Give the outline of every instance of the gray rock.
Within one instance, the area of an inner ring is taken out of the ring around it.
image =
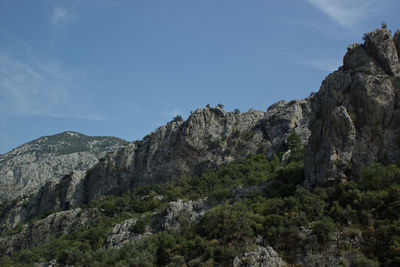
[[[181,224],[179,221],[179,217],[182,216],[186,218],[190,222],[197,222],[204,214],[210,208],[206,204],[206,199],[202,199],[197,201],[190,200],[185,202],[180,199],[169,203],[166,212],[165,216],[161,219],[161,230],[176,230],[180,228]]]
[[[99,159],[103,157],[107,151],[114,150],[124,145],[126,141],[113,137],[91,137],[78,133],[69,131],[59,134],[40,138],[31,142],[25,144],[7,153],[0,156],[0,201],[7,199],[10,200],[24,195],[35,194],[39,191],[39,189],[49,181],[55,182],[59,182],[63,176],[73,171],[85,171],[97,163]]]
[[[301,135],[303,144],[307,142],[308,136],[307,121],[310,111],[308,99],[304,100],[281,101],[271,106],[267,112],[252,110],[245,113],[234,113],[226,112],[219,107],[198,109],[192,113],[188,120],[176,119],[161,127],[142,140],[129,143],[120,148],[110,152],[85,174],[84,170],[90,167],[97,158],[87,164],[83,164],[88,158],[84,152],[74,152],[77,164],[70,164],[71,151],[84,150],[97,151],[95,156],[104,155],[104,150],[120,147],[121,143],[106,138],[105,141],[71,132],[42,138],[22,146],[3,157],[4,162],[17,168],[27,164],[33,168],[25,174],[31,176],[24,180],[27,184],[23,192],[39,192],[30,199],[25,197],[23,201],[14,201],[0,216],[0,229],[5,230],[47,211],[65,209],[88,202],[96,196],[112,194],[118,195],[135,186],[165,182],[183,175],[197,175],[206,167],[212,167],[238,159],[244,158],[248,155],[256,153],[267,153],[268,157],[287,149],[286,138],[293,129]],[[15,195],[20,178],[13,177],[7,182],[1,181],[11,188],[7,194]],[[53,166],[56,173],[44,170],[40,172],[39,165]],[[21,156],[37,157],[31,163]],[[39,182],[33,179],[38,175],[42,178]],[[38,185],[43,185],[39,191]],[[18,166],[15,160],[20,161]]]
[[[138,233],[134,232],[134,226],[135,226],[138,219],[136,218],[132,218],[127,220],[126,220],[121,223],[115,225],[109,234],[106,241],[105,246],[107,249],[112,248],[121,248],[125,243],[137,240],[141,240],[153,234],[150,231],[142,233]]]
[[[7,255],[14,251],[24,248],[40,245],[48,242],[54,238],[77,230],[86,228],[95,217],[93,210],[83,210],[79,208],[70,210],[66,211],[56,212],[40,220],[35,221],[31,223],[22,225],[21,227],[13,230],[10,234],[0,237],[0,254]]]
[[[187,201],[179,200],[168,203],[168,207],[165,211],[152,214],[152,222],[150,226],[149,225],[144,233],[136,233],[134,228],[138,220],[137,218],[128,219],[120,223],[114,225],[107,238],[105,246],[107,248],[120,248],[128,242],[145,239],[154,233],[166,230],[181,230],[181,223],[178,219],[182,216],[186,218],[188,222],[197,222],[210,207],[206,205],[206,199],[202,199],[197,201],[189,200]]]
[[[38,215],[55,210],[66,210],[78,203],[82,203],[83,189],[82,181],[85,176],[85,172],[75,171],[63,177],[59,183],[52,181],[48,181],[39,191],[35,196],[31,198],[27,197],[12,201],[6,210],[0,215],[0,229],[3,231],[13,228],[20,223],[25,222]]]
[[[236,267],[256,266],[261,267],[281,267],[288,266],[287,263],[282,260],[272,247],[269,246],[265,247],[260,247],[253,251],[247,252],[243,255],[239,257],[235,257],[233,261],[233,266]]]
[[[328,267],[331,266],[338,266],[345,263],[345,266],[352,266],[351,264],[357,255],[361,255],[359,249],[363,242],[361,232],[355,232],[351,234],[345,234],[341,232],[337,232],[333,233],[330,240],[321,245],[318,242],[318,238],[310,227],[311,226],[302,226],[299,234],[301,237],[296,246],[288,253],[293,254],[297,265],[302,266],[311,266],[315,267],[324,266]],[[348,251],[345,251],[339,246],[345,244],[349,247]]]
[[[289,134],[294,130],[300,137],[302,143],[306,145],[311,133],[308,127],[308,123],[311,110],[309,99],[304,99],[302,100],[280,101],[270,106],[267,111],[266,117],[263,124],[268,139],[271,143],[271,146],[267,148],[267,152],[268,158],[271,158],[274,153],[279,155],[279,152],[285,152],[287,149],[286,141]]]
[[[98,195],[112,194],[117,195],[134,186],[166,182],[184,175],[198,175],[204,167],[212,167],[238,159],[242,159],[249,155],[257,153],[267,153],[270,157],[275,153],[287,150],[286,139],[290,131],[294,130],[300,134],[302,141],[306,144],[309,134],[307,127],[307,120],[310,110],[308,100],[297,100],[289,102],[282,101],[270,107],[267,112],[252,110],[245,113],[234,113],[226,112],[220,108],[202,108],[194,111],[186,121],[175,120],[160,128],[140,141],[133,142],[118,151],[109,154],[87,174],[84,182],[85,190],[85,201],[89,201]]]
[[[397,30],[394,35],[393,39],[397,52],[399,59],[400,57],[400,31],[398,30]]]
[[[48,262],[43,262],[35,263],[35,267],[75,267],[72,265],[67,265],[59,263],[58,263],[56,259],[54,259]]]
[[[392,39],[391,32],[385,29],[378,29],[365,35],[365,43],[350,45],[343,61],[343,66],[329,76],[324,80],[318,93],[311,97],[311,113],[309,125],[311,136],[305,151],[305,181],[304,186],[309,189],[319,186],[329,185],[347,178],[346,173],[355,178],[359,177],[362,168],[374,162],[379,162],[384,164],[395,163],[400,157],[400,107],[400,67],[398,53],[398,34]]]

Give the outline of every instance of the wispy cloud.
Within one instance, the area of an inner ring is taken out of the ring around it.
[[[59,25],[63,25],[68,24],[73,21],[76,17],[72,12],[65,8],[57,7],[55,7],[51,17],[50,21],[53,26]]]
[[[321,59],[319,60],[312,60],[305,63],[308,65],[310,65],[317,69],[324,71],[331,72],[337,70],[338,68],[342,63],[342,61],[337,59]]]
[[[337,23],[343,26],[347,27],[351,27],[359,20],[367,16],[369,12],[373,5],[376,0],[307,0],[309,3],[333,19]]]
[[[27,117],[38,116],[64,118],[75,118],[95,120],[102,120],[104,117],[95,113],[88,103],[84,103],[79,98],[82,94],[83,89],[80,84],[82,75],[78,72],[69,70],[69,68],[57,62],[53,62],[33,55],[27,48],[24,54],[20,51],[24,56],[20,57],[0,50],[0,114],[2,117],[9,116],[20,116]]]
[[[182,114],[181,111],[177,110],[174,110],[170,111],[164,111],[159,114],[165,117],[172,118],[178,115],[181,115]]]

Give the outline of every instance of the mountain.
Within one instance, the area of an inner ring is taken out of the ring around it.
[[[198,175],[206,167],[215,167],[257,153],[265,153],[269,159],[275,154],[287,151],[286,140],[291,131],[296,131],[301,137],[302,142],[306,143],[309,136],[307,125],[310,110],[308,100],[296,100],[291,102],[283,101],[279,102],[268,108],[267,112],[253,110],[243,113],[227,112],[218,107],[198,109],[192,113],[186,121],[180,120],[175,120],[160,128],[140,141],[131,143],[121,150],[107,155],[105,159],[88,172],[84,182],[85,203],[99,195],[120,194],[130,188],[140,185],[163,183],[180,177],[184,175]]]
[[[351,45],[343,59],[343,66],[326,77],[317,93],[304,100],[281,101],[270,106],[267,111],[225,112],[221,106],[196,109],[185,121],[179,116],[142,139],[128,143],[109,152],[94,165],[86,170],[71,170],[56,181],[46,181],[36,194],[18,198],[0,205],[0,265],[77,266],[400,266],[400,134],[399,130],[400,120],[400,32],[393,34],[382,27],[364,35],[364,43]]]
[[[85,171],[96,164],[100,158],[104,157],[107,151],[114,150],[124,145],[126,141],[113,137],[91,137],[76,132],[68,131],[59,134],[43,137],[27,143],[5,154],[0,155],[0,200],[11,200],[19,196],[35,194],[47,181],[60,181],[61,178],[72,171]]]
[[[258,153],[266,153],[270,159],[275,154],[287,151],[287,136],[293,131],[298,133],[303,144],[307,142],[309,132],[307,125],[310,111],[308,99],[305,100],[281,101],[269,107],[266,112],[253,110],[244,113],[236,112],[227,112],[219,107],[211,107],[201,108],[193,112],[185,122],[179,117],[140,140],[129,143],[119,149],[110,152],[96,164],[86,172],[70,169],[63,173],[68,173],[57,181],[47,181],[40,189],[36,195],[11,203],[7,211],[0,215],[0,229],[9,229],[36,216],[45,212],[68,209],[78,205],[88,203],[96,197],[107,195],[119,195],[134,187],[170,181],[185,175],[199,175],[204,168],[214,167]],[[39,160],[36,164],[42,164]]]

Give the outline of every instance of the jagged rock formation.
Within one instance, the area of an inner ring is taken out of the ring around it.
[[[233,262],[233,266],[236,267],[257,266],[262,267],[283,267],[288,266],[273,248],[269,246],[265,247],[260,246],[256,250],[252,251],[246,253],[240,257],[236,257]]]
[[[379,162],[385,164],[394,163],[400,159],[400,84],[399,43],[400,33],[396,32],[393,38],[391,32],[385,29],[378,29],[364,36],[365,44],[354,44],[350,46],[343,60],[343,66],[331,74],[324,80],[318,93],[311,98],[311,107],[312,111],[309,126],[312,132],[305,154],[305,174],[306,178],[304,186],[309,189],[319,186],[333,184],[346,178],[346,173],[358,177],[362,168],[373,162]]]
[[[299,235],[301,237],[295,247],[290,251],[285,251],[293,254],[296,264],[303,266],[340,266],[342,263],[345,266],[352,266],[352,262],[360,253],[355,250],[362,245],[363,240],[360,232],[357,232],[349,234],[345,234],[342,232],[336,232],[332,234],[331,238],[322,245],[319,245],[317,236],[308,224],[307,226],[302,226]],[[344,253],[340,246],[342,244],[346,244],[348,247],[348,251]]]
[[[116,150],[127,142],[116,137],[91,137],[78,133],[69,131],[51,136],[43,137],[23,145],[7,153],[0,156],[0,201],[6,199],[10,200],[20,196],[37,193],[40,188],[48,181],[57,182],[65,175],[73,171],[85,171],[97,163],[99,159],[103,157],[107,151]]]
[[[185,202],[180,199],[169,203],[167,208],[166,213],[161,222],[161,229],[166,230],[175,230],[180,229],[181,225],[179,218],[181,216],[185,218],[190,222],[194,222],[199,220],[201,216],[203,216],[206,210],[210,209],[206,203],[206,199],[202,199],[197,201],[190,200]]]
[[[164,182],[185,175],[197,175],[205,167],[211,167],[243,158],[254,153],[267,153],[271,158],[273,154],[287,150],[286,139],[292,130],[296,131],[301,137],[303,144],[307,142],[310,132],[307,127],[307,123],[310,112],[309,101],[305,100],[281,101],[268,108],[267,112],[252,110],[245,113],[236,113],[226,112],[220,108],[202,108],[194,111],[186,121],[179,119],[171,121],[167,125],[162,126],[142,140],[126,144],[120,149],[109,153],[85,175],[84,172],[63,169],[66,175],[59,181],[47,181],[35,196],[30,199],[18,200],[11,204],[0,216],[0,229],[10,229],[19,223],[24,222],[46,211],[65,209],[87,202],[97,196],[110,194],[119,195],[134,186]],[[39,160],[36,164],[42,164]]]
[[[147,136],[143,140],[130,143],[121,150],[108,154],[105,159],[88,172],[84,182],[85,200],[89,201],[98,195],[111,194],[119,194],[132,186],[164,182],[182,175],[197,175],[205,167],[215,166],[256,153],[266,153],[271,156],[287,149],[286,140],[289,133],[294,130],[301,135],[303,143],[307,142],[309,131],[306,126],[310,110],[308,100],[296,100],[291,102],[281,101],[271,106],[267,112],[252,110],[245,113],[234,113],[226,112],[220,108],[202,108],[194,111],[186,121],[174,120]]]
[[[46,243],[57,237],[77,230],[86,228],[95,217],[95,212],[92,210],[82,210],[80,207],[72,210],[57,212],[52,214],[43,219],[27,224],[22,225],[20,229],[16,229],[11,233],[0,238],[0,254],[5,255],[23,248],[27,248]]]
[[[180,217],[187,219],[187,222],[198,222],[201,217],[210,207],[206,203],[206,199],[202,199],[197,201],[190,200],[186,201],[180,199],[169,203],[167,209],[161,214],[153,213],[151,226],[148,226],[143,233],[137,233],[135,230],[135,226],[139,218],[134,218],[128,219],[120,223],[114,225],[107,238],[107,241],[105,245],[106,248],[121,248],[126,243],[130,241],[139,240],[143,239],[155,233],[166,230],[172,230],[179,231],[181,227]]]
[[[127,220],[126,220],[121,223],[115,225],[108,235],[107,240],[105,246],[107,248],[120,248],[126,243],[131,241],[144,239],[152,234],[151,232],[139,233],[134,232],[134,228],[138,219],[136,218],[132,218]]]
[[[39,191],[35,196],[31,198],[27,197],[15,200],[10,203],[4,212],[0,213],[0,230],[11,229],[20,223],[28,220],[47,211],[56,210],[66,210],[78,203],[82,203],[83,189],[82,181],[85,176],[85,172],[79,171],[75,171],[63,177],[60,182],[48,181]]]

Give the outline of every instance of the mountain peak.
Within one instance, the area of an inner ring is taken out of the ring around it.
[[[400,131],[398,127],[400,123],[400,109],[399,105],[400,83],[399,32],[392,37],[391,31],[384,29],[377,29],[364,35],[364,44],[354,44],[350,46],[343,60],[343,67],[327,76],[323,82],[318,93],[311,98],[311,119],[309,125],[311,135],[305,155],[305,187],[311,189],[317,186],[333,184],[351,177],[359,177],[362,169],[373,162],[388,164],[396,162],[400,157]]]

